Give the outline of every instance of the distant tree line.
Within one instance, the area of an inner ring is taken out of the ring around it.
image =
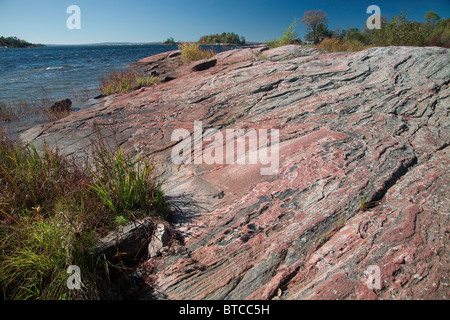
[[[11,48],[21,48],[34,47],[41,46],[43,45],[38,45],[32,44],[24,40],[19,39],[16,37],[8,37],[6,38],[2,36],[0,38],[0,46]]]
[[[434,11],[429,11],[425,16],[426,23],[417,22],[413,22],[407,19],[407,14],[400,13],[398,16],[394,16],[389,23],[386,18],[382,19],[382,24],[381,29],[367,30],[367,28],[358,34],[354,31],[342,34],[343,39],[359,38],[359,41],[368,44],[379,46],[387,46],[391,45],[402,46],[435,46],[450,47],[450,19],[441,19]]]
[[[225,32],[221,34],[209,35],[202,36],[199,41],[199,44],[205,45],[216,44],[224,44],[245,45],[245,42],[246,44],[245,38],[234,33],[233,32],[229,33]]]
[[[198,42],[198,44],[203,45],[226,44],[243,45],[247,44],[246,43],[245,37],[239,35],[232,32],[230,33],[223,32],[225,33],[219,34],[214,34],[202,36]],[[177,43],[174,39],[173,37],[169,37],[166,41],[163,42],[163,44],[168,45],[176,45]]]
[[[353,28],[341,31],[340,30],[330,31],[328,28],[328,22],[326,18],[326,13],[319,10],[306,12],[302,21],[308,28],[308,32],[305,37],[306,41],[316,44],[326,38],[336,38],[343,41],[358,41],[365,45],[386,46],[395,45],[399,46],[403,45],[410,46],[439,46],[450,47],[450,19],[441,19],[438,14],[432,11],[427,12],[425,16],[426,22],[414,22],[407,19],[407,13],[401,13],[388,21],[386,17],[382,17],[381,22],[381,29],[374,29],[370,30],[366,27],[361,31],[357,28]]]
[[[450,47],[450,18],[446,19],[440,18],[438,14],[433,11],[426,12],[425,18],[426,22],[421,22],[411,21],[407,19],[407,13],[402,13],[393,17],[390,21],[385,17],[381,17],[381,28],[371,30],[366,27],[362,30],[355,28],[341,31],[339,28],[334,31],[328,30],[328,25],[327,14],[321,10],[306,11],[301,21],[308,29],[304,41],[315,45],[326,44],[326,50],[331,49],[330,46],[336,47],[336,51],[354,48],[356,50],[371,46],[435,46]],[[296,36],[294,29],[296,22],[294,19],[294,23],[287,29],[282,37],[268,42],[269,46],[274,47],[289,44],[294,44],[302,41]]]

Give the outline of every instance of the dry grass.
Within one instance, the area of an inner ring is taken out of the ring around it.
[[[178,46],[181,51],[181,56],[184,63],[189,63],[193,61],[203,60],[204,59],[208,59],[214,56],[214,51],[210,49],[211,50],[203,50],[200,48],[200,44],[196,43],[182,43]]]
[[[18,99],[14,101],[7,102],[0,101],[0,128],[4,122],[8,123],[11,122],[30,123],[54,121],[67,116],[71,112],[56,112],[50,111],[50,107],[59,99],[50,95],[44,89],[42,92],[42,98],[38,99],[32,98],[26,98]],[[89,100],[92,96],[94,90],[88,89],[75,90],[71,89],[71,100],[79,103],[83,103]]]
[[[43,99],[31,101],[23,99],[8,103],[0,102],[0,120],[6,122],[45,122],[53,120],[55,116],[48,111],[50,106],[56,101],[49,98],[41,98]]]
[[[113,71],[109,73],[104,77],[100,79],[100,83],[99,87],[100,91],[103,95],[109,95],[117,93],[124,93],[132,91],[138,89],[142,87],[146,87],[159,84],[161,80],[157,77],[153,76],[149,76],[135,70],[121,70],[117,71]]]
[[[369,46],[364,45],[362,42],[355,40],[342,41],[338,39],[332,38],[327,38],[323,40],[321,40],[323,41],[315,46],[320,50],[323,50],[328,52],[357,51],[361,51],[367,48],[369,48]]]

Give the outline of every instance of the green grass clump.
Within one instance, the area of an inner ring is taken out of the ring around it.
[[[164,199],[160,184],[155,182],[152,177],[153,165],[148,162],[142,160],[140,156],[135,160],[129,155],[125,155],[121,148],[114,153],[104,152],[106,148],[103,144],[95,146],[93,171],[94,181],[89,187],[103,202],[112,212],[116,213],[139,210],[145,215],[150,215],[156,211],[162,214],[167,214],[166,210],[167,204]]]
[[[203,50],[200,48],[200,44],[196,43],[182,43],[179,45],[179,49],[181,52],[181,57],[184,63],[189,63],[195,61],[206,59],[208,59],[214,56],[214,54],[213,50]]]
[[[381,202],[379,201],[369,201],[368,196],[367,198],[365,191],[364,194],[358,200],[359,204],[358,205],[358,210],[361,211],[365,211],[376,206]]]
[[[97,238],[132,220],[150,216],[160,219],[168,217],[170,210],[161,190],[161,186],[152,176],[153,166],[147,161],[140,158],[134,160],[131,156],[125,155],[121,149],[109,150],[101,143],[96,145],[92,154],[83,163],[45,145],[40,151],[33,144],[25,145],[10,141],[0,131],[0,294],[2,299],[93,299],[104,298],[110,288],[104,285],[109,279],[107,271],[108,262],[89,253]],[[69,275],[66,269],[71,265],[78,265],[82,270],[82,291],[69,290],[66,285]]]
[[[142,87],[146,87],[156,85],[160,83],[160,79],[155,76],[149,76],[137,71],[133,70],[122,70],[118,71],[113,71],[109,73],[104,77],[100,81],[99,89],[102,94],[106,96],[118,93],[126,93],[138,89]]]

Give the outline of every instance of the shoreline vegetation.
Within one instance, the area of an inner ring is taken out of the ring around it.
[[[58,98],[54,97],[48,91],[44,90],[42,92],[42,97],[38,99],[34,98],[23,98],[7,103],[3,101],[0,101],[0,133],[2,129],[2,125],[10,123],[15,124],[22,123],[46,123],[55,121],[68,115],[68,112],[55,112],[51,107],[57,102]],[[93,90],[85,89],[73,89],[70,91],[70,95],[74,101],[76,101],[81,104],[86,103],[93,95]]]
[[[45,45],[41,44],[33,44],[28,42],[24,40],[22,40],[16,37],[11,37],[13,36],[7,37],[1,36],[0,39],[0,48],[28,48],[41,47],[45,47]]]
[[[106,96],[117,93],[124,93],[139,89],[143,87],[147,87],[158,84],[162,81],[156,76],[150,75],[150,76],[138,71],[134,70],[120,70],[118,71],[113,71],[109,73],[100,79],[99,89],[102,95]]]
[[[97,239],[129,222],[147,218],[157,221],[169,219],[171,211],[163,195],[160,184],[153,176],[153,164],[141,158],[134,159],[119,148],[115,149],[106,144],[100,135],[93,140],[86,159],[76,159],[46,145],[39,151],[33,144],[27,145],[8,139],[0,130],[0,232],[1,236],[0,265],[0,293],[3,299],[35,299],[44,300],[89,299],[106,299],[123,298],[120,291],[120,275],[125,266],[110,261],[92,251]],[[83,267],[83,291],[67,291],[66,283],[69,276],[66,271],[69,264]]]
[[[181,52],[181,56],[183,63],[187,64],[188,63],[195,61],[212,58],[215,54],[213,50],[211,49],[201,49],[199,43],[182,43],[179,45],[179,49]]]

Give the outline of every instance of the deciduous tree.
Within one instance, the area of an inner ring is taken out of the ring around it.
[[[320,36],[322,36],[322,32],[327,29],[328,20],[326,19],[327,14],[321,10],[312,10],[305,12],[301,22],[309,28],[312,33],[313,37],[313,44],[317,44]]]

